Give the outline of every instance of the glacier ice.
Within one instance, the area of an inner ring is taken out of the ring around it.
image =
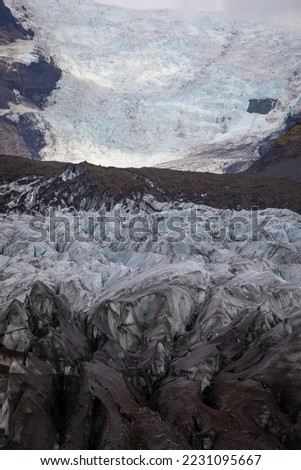
[[[212,16],[197,11],[192,19],[172,10],[147,11],[131,10],[103,5],[93,0],[82,2],[74,0],[66,2],[51,0],[41,0],[38,5],[34,0],[10,0],[6,3],[25,22],[23,6],[27,8],[29,18],[25,21],[36,31],[33,44],[14,43],[6,53],[8,60],[37,60],[37,51],[42,51],[46,57],[52,57],[64,73],[58,88],[51,94],[46,111],[36,111],[37,115],[43,116],[49,124],[46,134],[46,145],[41,154],[43,158],[77,162],[85,159],[96,164],[126,166],[151,166],[200,154],[210,157],[220,148],[233,149],[244,143],[244,149],[237,151],[226,165],[238,159],[258,157],[256,145],[263,138],[280,130],[287,115],[300,110],[300,69],[299,65],[300,33],[296,27],[289,30],[284,26],[227,19],[217,14]],[[247,114],[249,99],[278,99],[276,107],[267,115]],[[206,162],[207,167],[222,172],[221,164],[215,158]],[[10,117],[18,116],[18,109],[11,109]],[[198,167],[198,158],[190,168]]]
[[[89,242],[76,239],[78,234],[65,241],[63,250],[58,250],[56,238],[35,241],[30,220],[38,215],[9,213],[1,215],[0,342],[0,447],[59,449],[191,449],[238,448],[279,449],[300,447],[300,392],[301,216],[287,210],[267,209],[258,213],[260,218],[273,218],[269,227],[271,239],[250,237],[251,223],[242,224],[241,230],[247,239],[215,236],[234,218],[252,219],[248,211],[221,210],[184,203],[161,203],[145,196],[153,204],[145,206],[142,200],[139,214],[150,221],[181,213],[186,238],[180,242],[171,242],[164,224],[158,242],[150,238],[138,242],[128,237],[123,243],[115,239],[105,241],[91,237]],[[193,208],[199,210],[203,217],[215,222],[212,240],[193,241],[187,216]],[[81,212],[75,224],[81,235],[86,236],[89,219],[99,217],[99,212]],[[52,235],[62,236],[62,216],[72,224],[75,213],[66,208],[55,212],[60,219]],[[116,207],[129,216],[137,216],[137,204],[127,202]],[[44,228],[49,235],[50,218],[43,217]],[[45,428],[45,434],[37,433],[37,422]],[[114,207],[107,215],[114,215]]]

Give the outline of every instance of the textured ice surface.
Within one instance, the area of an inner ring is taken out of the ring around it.
[[[105,165],[126,166],[154,165],[195,154],[205,149],[209,157],[216,148],[241,141],[253,151],[252,143],[281,128],[284,119],[290,111],[298,110],[300,103],[300,33],[296,30],[288,31],[285,27],[236,21],[195,12],[194,17],[183,15],[183,12],[130,10],[102,5],[94,0],[81,1],[77,0],[60,1],[54,0],[8,0],[7,4],[13,7],[14,14],[22,16],[22,6],[27,7],[30,25],[36,34],[32,47],[32,58],[41,50],[47,56],[52,56],[64,73],[58,89],[52,94],[44,115],[51,127],[47,132],[47,145],[43,151],[43,158],[77,162],[84,160]],[[265,116],[247,113],[249,99],[273,98],[278,100],[276,108]],[[6,54],[27,62],[30,56],[29,46],[12,45]],[[205,146],[214,143],[212,149]],[[210,160],[206,165],[210,170]],[[214,163],[212,169],[218,170]]]
[[[162,223],[158,241],[148,238],[140,242],[129,239],[106,241],[91,238],[91,221],[99,217],[100,213],[84,212],[76,214],[77,239],[63,240],[64,227],[74,225],[74,216],[67,210],[60,211],[52,222],[54,239],[39,239],[43,233],[38,227],[48,230],[50,221],[37,216],[14,214],[0,216],[1,241],[0,256],[0,412],[1,447],[28,449],[215,449],[251,448],[264,449],[300,448],[300,394],[301,216],[283,209],[259,211],[257,220],[270,236],[266,240],[254,232],[254,217],[246,211],[217,210],[190,204],[153,203],[154,210],[146,212],[129,200],[122,210],[143,217],[149,224],[167,217],[181,217],[184,239],[172,242],[168,237],[176,235]],[[202,241],[193,240],[188,219],[191,209],[197,209],[205,224],[201,232],[207,237]],[[112,235],[112,222],[106,233]],[[40,433],[41,423],[46,432]]]
[[[293,212],[273,209],[259,212],[257,221],[269,234],[254,232],[254,220],[249,212],[211,209],[204,206],[180,205],[175,210],[172,205],[157,203],[156,211],[149,213],[139,212],[139,217],[143,217],[151,228],[160,219],[159,236],[149,229],[143,240],[137,241],[138,234],[128,238],[127,221],[121,232],[124,238],[117,240],[113,235],[114,226],[111,222],[106,224],[107,238],[105,242],[99,227],[99,213],[87,212],[78,213],[78,220],[67,210],[56,214],[56,219],[34,217],[27,215],[1,216],[1,302],[5,307],[15,298],[23,300],[35,281],[40,280],[61,295],[65,295],[75,311],[86,312],[94,305],[109,299],[118,303],[121,299],[136,302],[145,297],[152,303],[156,296],[166,296],[172,304],[173,322],[184,327],[194,305],[202,303],[209,292],[212,298],[207,308],[208,321],[214,322],[210,305],[220,300],[225,305],[221,312],[224,321],[242,307],[246,301],[248,292],[252,292],[254,304],[264,302],[271,294],[271,289],[282,290],[290,286],[296,292],[300,290],[301,268],[300,262],[301,230],[301,217]],[[204,238],[196,240],[190,220],[192,209],[198,209],[198,217],[202,218],[198,225],[198,235]],[[171,217],[175,218],[175,226],[181,226],[182,238],[166,223]],[[71,227],[71,239],[67,238],[66,231],[67,226]],[[113,211],[106,217],[114,216]]]

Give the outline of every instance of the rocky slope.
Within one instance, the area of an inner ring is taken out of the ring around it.
[[[13,42],[18,39],[24,39],[28,38],[33,37],[33,32],[29,29],[25,29],[16,19],[12,14],[9,8],[5,5],[3,0],[0,0],[0,45],[7,44]],[[23,9],[24,16],[26,16],[26,10],[24,6]]]
[[[301,222],[300,215],[285,209],[270,209],[255,211],[210,208],[197,203],[202,196],[194,190],[208,176],[144,169],[138,171],[44,162],[5,158],[5,176],[1,175],[2,191],[0,258],[1,273],[0,344],[0,445],[4,449],[301,449],[300,392]]]
[[[274,141],[265,155],[257,161],[252,164],[249,169],[245,171],[245,174],[252,174],[265,177],[284,177],[296,181],[301,182],[301,130],[300,117],[299,122],[295,124],[285,133],[280,136]]]
[[[27,13],[26,8],[22,6],[22,15],[24,26],[13,16],[9,8],[7,8],[1,0],[0,5],[0,153],[24,156],[32,158],[40,158],[40,150],[45,147],[45,134],[47,130],[47,125],[42,112],[45,107],[48,97],[56,86],[61,77],[61,71],[54,63],[52,59],[44,56],[42,52],[34,47],[34,32],[26,25]],[[37,111],[41,113],[38,117]]]

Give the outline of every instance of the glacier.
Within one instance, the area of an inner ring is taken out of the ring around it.
[[[106,226],[108,238],[100,238],[97,229],[103,214],[98,211],[76,211],[59,207],[53,214],[31,214],[8,211],[0,216],[1,231],[0,258],[1,275],[0,348],[0,447],[20,449],[269,449],[300,448],[300,396],[301,216],[288,210],[267,209],[257,214],[259,223],[267,219],[267,237],[252,232],[252,214],[248,211],[220,210],[190,203],[161,203],[145,195],[144,204],[129,200],[115,206],[104,215],[111,219]],[[153,240],[151,233],[139,240],[128,234],[122,241],[113,234],[117,209],[128,220],[137,215],[151,224],[172,216],[182,224],[184,239],[171,241],[169,224],[162,224],[158,240]],[[211,221],[206,240],[197,240],[188,220],[192,210],[197,210],[204,222]],[[43,433],[37,432],[37,423],[45,429]],[[91,220],[96,221],[92,231]],[[226,236],[220,236],[226,227]]]
[[[128,202],[116,205],[103,216],[103,212],[70,211],[66,208],[43,215],[22,215],[11,213],[1,215],[1,294],[2,308],[7,306],[14,298],[23,301],[31,286],[39,280],[66,297],[77,312],[86,313],[98,299],[113,299],[121,293],[126,297],[143,292],[147,295],[153,295],[156,290],[172,289],[175,283],[175,294],[168,296],[173,303],[173,311],[181,311],[185,318],[191,310],[190,302],[204,303],[205,293],[212,289],[219,291],[222,287],[247,285],[253,292],[255,305],[263,303],[263,289],[269,299],[271,295],[267,286],[275,285],[276,290],[294,284],[298,292],[301,276],[300,257],[299,253],[301,240],[301,219],[299,215],[287,210],[268,209],[256,212],[258,219],[249,211],[220,210],[190,203],[173,204],[156,202],[153,197],[144,196],[141,209],[137,213],[137,203]],[[191,294],[180,303],[176,291],[187,288],[197,290],[196,296]],[[266,220],[265,232],[256,234],[252,228],[257,220],[257,227]],[[114,222],[121,214],[123,218],[120,234],[114,231]],[[138,224],[137,233],[130,232],[128,228],[132,219]],[[101,219],[107,217],[105,237],[100,228]],[[143,220],[148,222],[147,229],[139,233]],[[197,225],[191,222],[193,212],[198,215]],[[228,312],[224,311],[225,321],[229,320]],[[157,233],[152,228],[160,224]],[[238,303],[236,308],[242,308],[243,303]],[[171,228],[170,220],[177,223]],[[186,325],[183,317],[179,324]],[[182,234],[177,229],[180,225]],[[263,281],[268,285],[261,285]]]
[[[34,0],[7,0],[6,3],[21,23],[35,31],[35,39],[29,42],[20,41],[1,48],[0,53],[9,61],[18,60],[26,64],[38,60],[39,54],[52,59],[64,72],[57,89],[50,95],[45,111],[31,109],[45,136],[46,146],[39,152],[42,159],[78,162],[85,160],[96,164],[126,167],[164,165],[175,168],[223,172],[230,165],[238,161],[246,162],[258,158],[258,143],[283,129],[287,116],[300,111],[300,32],[297,27],[230,19],[219,13],[194,12],[193,16],[170,10],[133,10],[103,5],[95,0],[41,1],[37,4]],[[278,100],[275,108],[265,115],[247,113],[249,101],[267,98]],[[13,105],[4,115],[15,121],[26,109]],[[217,153],[224,149],[222,157]]]

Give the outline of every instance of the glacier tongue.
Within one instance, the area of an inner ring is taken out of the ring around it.
[[[0,393],[0,447],[31,449],[236,449],[268,449],[299,448],[301,440],[300,396],[301,216],[287,210],[270,209],[252,214],[247,211],[221,210],[181,203],[175,204],[153,202],[146,212],[130,201],[112,208],[112,212],[70,212],[67,208],[47,216],[8,213],[1,216]],[[148,221],[150,227],[160,225],[159,233],[135,233],[125,230],[134,216],[139,228]],[[190,222],[192,210],[197,211],[203,232],[196,234],[194,225]],[[108,218],[105,237],[99,235],[99,226],[104,217]],[[122,216],[122,225],[120,234],[113,221]],[[37,423],[42,423],[45,433],[37,433]]]
[[[256,144],[264,137],[279,130],[289,112],[300,111],[300,69],[298,62],[300,47],[300,34],[297,29],[288,31],[285,27],[226,19],[217,14],[212,16],[195,12],[194,18],[175,11],[141,11],[105,6],[94,0],[82,2],[75,0],[67,1],[41,0],[38,5],[34,0],[11,0],[6,3],[22,18],[22,5],[28,9],[30,26],[35,30],[34,51],[42,51],[45,56],[52,56],[64,73],[57,90],[53,92],[45,111],[36,113],[44,115],[49,124],[46,137],[47,144],[42,152],[43,158],[77,162],[86,159],[91,162],[106,165],[133,166],[154,165],[200,153],[211,158],[219,147],[235,147],[242,142],[245,146],[227,165],[238,159],[256,158]],[[249,100],[278,100],[275,108],[266,115],[248,113]],[[221,172],[224,164],[215,161],[212,168]],[[23,59],[28,62],[28,44]],[[22,45],[17,57],[22,60]]]

